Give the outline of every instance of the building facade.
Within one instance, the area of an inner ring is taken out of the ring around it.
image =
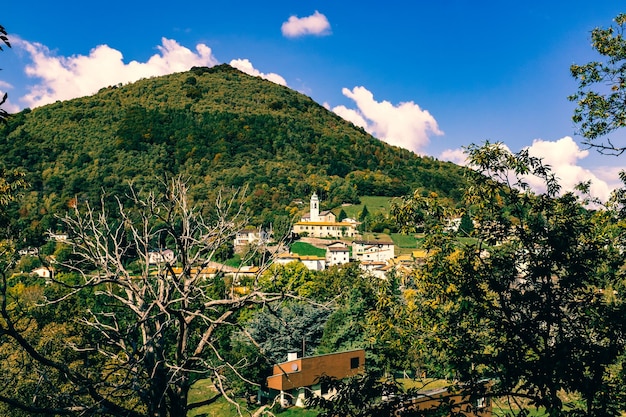
[[[318,196],[314,193],[311,197],[310,204],[310,211],[303,216],[300,221],[294,224],[293,233],[302,236],[325,238],[332,238],[353,237],[357,236],[356,224],[352,222],[336,222],[336,216],[330,211],[320,211],[320,204]]]
[[[296,354],[289,354],[286,362],[274,365],[272,375],[267,378],[267,386],[270,391],[269,396],[280,395],[281,405],[286,406],[294,405],[302,407],[305,405],[305,399],[310,395],[323,396],[327,397],[333,394],[323,387],[318,381],[319,377],[323,375],[340,379],[347,378],[365,372],[365,353],[363,349],[349,351],[330,354],[298,358]]]
[[[394,243],[390,241],[374,241],[356,240],[352,242],[352,257],[361,262],[386,262],[395,257],[395,250]]]

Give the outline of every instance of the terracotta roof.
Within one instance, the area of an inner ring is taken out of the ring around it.
[[[347,247],[330,247],[326,249],[331,252],[349,252],[349,248]]]
[[[378,246],[379,245],[394,245],[393,241],[377,241],[359,240],[355,240],[351,243],[355,244],[353,243],[364,245]]]

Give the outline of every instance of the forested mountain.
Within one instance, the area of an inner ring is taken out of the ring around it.
[[[196,198],[211,198],[219,187],[249,187],[251,208],[260,223],[272,221],[295,198],[305,198],[315,190],[328,205],[358,200],[359,195],[401,196],[417,188],[457,200],[463,183],[461,167],[420,156],[380,141],[301,94],[268,81],[245,74],[227,65],[210,68],[193,68],[187,72],[146,79],[127,85],[108,86],[94,95],[53,104],[15,114],[0,131],[0,162],[7,168],[22,168],[32,188],[19,214],[32,230],[54,228],[54,214],[72,202],[98,199],[103,190],[116,195],[123,195],[130,180],[139,185],[153,182],[164,176],[181,175],[192,183],[192,195]]]

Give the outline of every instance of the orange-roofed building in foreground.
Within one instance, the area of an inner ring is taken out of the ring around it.
[[[363,349],[298,358],[296,354],[289,354],[287,361],[273,366],[273,375],[267,377],[267,387],[273,392],[280,395],[280,401],[283,406],[295,405],[302,407],[305,399],[312,395],[329,396],[333,393],[319,383],[318,378],[323,375],[341,379],[357,375],[365,371],[365,353]]]

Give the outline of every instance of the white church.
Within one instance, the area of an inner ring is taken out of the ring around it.
[[[354,237],[358,234],[356,229],[358,224],[355,220],[349,219],[345,219],[341,222],[337,222],[335,214],[328,210],[320,212],[319,198],[314,192],[310,201],[310,211],[303,216],[300,221],[294,224],[293,233],[303,236],[323,238],[331,237],[334,238]]]

